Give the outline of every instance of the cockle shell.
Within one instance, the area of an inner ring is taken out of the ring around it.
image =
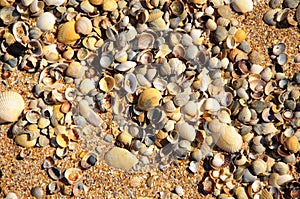
[[[115,84],[115,79],[113,77],[109,76],[106,76],[102,78],[99,82],[99,86],[100,90],[105,91],[103,92],[108,92],[112,90],[114,88]]]
[[[116,1],[114,0],[104,0],[102,6],[104,11],[111,11],[111,12],[116,10],[118,7],[118,5]]]
[[[147,111],[152,108],[159,105],[159,102],[162,97],[160,91],[154,88],[148,88],[142,92],[139,97],[138,102],[138,107],[139,109]]]
[[[52,30],[54,27],[54,23],[55,25],[56,20],[55,16],[51,13],[50,12],[46,12],[44,13],[43,13],[38,17],[37,22],[37,27],[43,31],[45,31]]]
[[[92,31],[93,26],[91,20],[86,17],[81,17],[76,21],[75,25],[75,29],[77,33],[80,33],[86,35],[90,34]]]
[[[71,44],[75,43],[79,38],[80,40],[80,36],[75,30],[75,21],[74,20],[67,22],[59,27],[57,38],[59,42],[66,44]]]
[[[21,95],[13,91],[6,91],[8,92],[4,92],[0,93],[0,123],[10,122],[14,122],[18,120],[18,119],[25,107],[24,103],[25,104],[23,99]]]
[[[216,145],[223,150],[231,153],[238,152],[242,147],[243,141],[241,136],[236,130],[233,126],[231,126],[227,125],[222,128],[221,127],[219,137],[216,138]],[[216,136],[218,136],[217,134]]]
[[[70,168],[68,169],[64,172],[64,176],[68,182],[69,184],[73,184],[79,181],[82,177],[82,173],[81,169],[77,168]]]

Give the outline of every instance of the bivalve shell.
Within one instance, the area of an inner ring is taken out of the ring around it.
[[[44,12],[46,13],[43,13],[38,17],[37,22],[36,24],[39,29],[43,31],[53,30],[54,26],[56,22],[56,18],[55,17],[52,13],[48,12]]]
[[[62,5],[65,1],[66,0],[42,0],[49,6],[58,6]]]
[[[142,110],[147,111],[152,108],[159,105],[159,102],[162,97],[160,91],[154,88],[147,88],[147,89],[143,91],[140,95],[138,100],[138,104],[137,107]]]
[[[64,176],[66,180],[67,180],[69,184],[73,184],[79,181],[82,177],[82,173],[81,169],[77,168],[69,168],[64,172]]]
[[[219,136],[216,141],[216,145],[223,150],[231,153],[238,152],[242,147],[243,142],[242,137],[236,130],[233,126],[228,126],[228,125],[224,127],[226,128],[219,129],[221,130],[220,136]]]
[[[24,101],[21,95],[13,91],[6,91],[8,92],[4,92],[0,93],[0,123],[10,122],[14,122],[18,120],[19,117],[25,108]]]
[[[59,28],[57,38],[59,42],[66,44],[71,44],[75,43],[79,38],[80,40],[80,36],[75,30],[75,21],[73,20],[70,21],[65,23],[61,26]]]
[[[196,136],[196,132],[193,126],[189,124],[186,122],[178,122],[175,126],[175,130],[177,130],[179,134],[182,138],[192,142],[195,138]]]
[[[91,20],[86,17],[81,17],[76,21],[75,25],[75,29],[77,33],[80,33],[86,35],[90,34],[92,31],[93,26]]]

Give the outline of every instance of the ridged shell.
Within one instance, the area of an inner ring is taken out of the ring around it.
[[[55,16],[51,13],[50,12],[46,12],[42,14],[38,17],[37,22],[37,27],[43,31],[52,30],[54,27],[54,23],[55,25],[56,20]]]
[[[92,31],[93,26],[91,20],[86,17],[82,17],[78,19],[75,24],[75,29],[77,33],[80,33],[86,35],[90,34]]]
[[[216,145],[224,151],[232,153],[237,152],[241,149],[243,142],[241,135],[237,132],[233,126],[225,126],[225,128],[223,128],[223,132],[221,132],[220,137],[217,138],[217,140]]]
[[[59,28],[57,38],[59,42],[66,44],[72,44],[78,40],[79,38],[80,40],[80,35],[76,33],[75,28],[75,21],[73,20],[68,22],[67,22],[64,24]]]
[[[2,92],[0,95],[0,123],[10,122],[14,122],[18,120],[18,119],[25,107],[24,102],[24,101],[21,95],[17,93],[12,91],[7,91],[9,92]]]

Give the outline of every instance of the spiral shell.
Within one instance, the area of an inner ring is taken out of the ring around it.
[[[17,93],[12,91],[7,91],[9,92],[2,92],[0,95],[0,123],[10,122],[14,122],[18,120],[18,119],[25,107],[24,102],[24,101],[21,95]]]

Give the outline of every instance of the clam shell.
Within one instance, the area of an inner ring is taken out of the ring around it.
[[[6,91],[8,92],[4,92],[0,93],[0,123],[10,122],[14,122],[18,120],[19,117],[25,108],[24,101],[21,95],[13,91]]]
[[[175,129],[179,134],[182,138],[192,142],[192,140],[193,142],[196,136],[196,132],[193,126],[189,124],[186,122],[180,121],[182,122],[178,122],[175,126]]]
[[[236,130],[233,126],[230,126],[226,125],[225,128],[220,129],[221,131],[220,135],[219,136],[216,141],[216,145],[223,150],[231,153],[238,152],[242,147],[243,142],[242,137]]]
[[[115,84],[115,79],[113,77],[109,76],[106,76],[99,81],[99,86],[100,90],[104,91],[105,92],[109,92],[114,88]]]
[[[136,46],[140,49],[144,49],[153,48],[154,40],[155,39],[153,35],[149,33],[143,33],[138,36],[138,41],[137,45],[139,46]]]
[[[43,13],[38,17],[37,22],[36,24],[39,29],[43,31],[53,30],[54,26],[56,22],[56,18],[55,17],[52,13],[48,12],[44,12],[46,13]]]
[[[69,144],[69,139],[67,135],[62,133],[58,134],[56,137],[56,141],[59,146],[64,148],[68,146]]]
[[[35,146],[35,145],[37,141],[37,139],[34,139],[30,140],[30,138],[29,134],[19,134],[21,135],[17,135],[14,140],[16,143],[17,144],[23,147],[26,147],[27,148]]]
[[[21,43],[24,43],[24,41],[29,35],[29,28],[27,24],[21,21],[18,21],[14,23],[12,29],[13,34],[16,40]]]
[[[90,34],[92,31],[93,26],[91,20],[89,18],[85,17],[81,17],[76,21],[75,25],[75,29],[77,33],[80,33],[86,35]]]
[[[58,6],[62,5],[65,1],[66,0],[42,0],[49,6]]]
[[[76,21],[72,20],[68,22],[67,22],[60,26],[58,31],[57,38],[59,42],[66,44],[71,44],[75,43],[79,38],[80,40],[80,36],[75,30],[75,22]]]
[[[288,138],[287,139],[285,142],[285,147],[290,151],[293,153],[297,153],[299,150],[299,142],[297,137],[296,136],[292,136]]]
[[[102,6],[104,11],[111,11],[111,12],[116,10],[118,7],[118,5],[116,1],[114,0],[104,0]]]
[[[205,101],[203,109],[208,111],[215,112],[219,110],[220,109],[220,105],[218,101],[216,99],[212,98],[207,98]]]
[[[123,72],[126,71],[130,70],[130,69],[135,67],[137,64],[136,62],[132,61],[125,61],[127,62],[123,62],[120,64],[115,65],[114,68],[115,70]]]
[[[137,107],[142,110],[147,111],[152,108],[159,105],[159,102],[162,97],[160,91],[154,88],[146,88],[140,95],[138,101]]]
[[[80,163],[81,167],[85,169],[87,169],[95,165],[97,161],[97,154],[96,154],[92,152],[87,152],[89,153],[85,154]]]
[[[73,184],[79,181],[82,177],[82,173],[81,169],[77,168],[69,168],[64,172],[64,176],[66,180],[67,180],[69,184]]]

